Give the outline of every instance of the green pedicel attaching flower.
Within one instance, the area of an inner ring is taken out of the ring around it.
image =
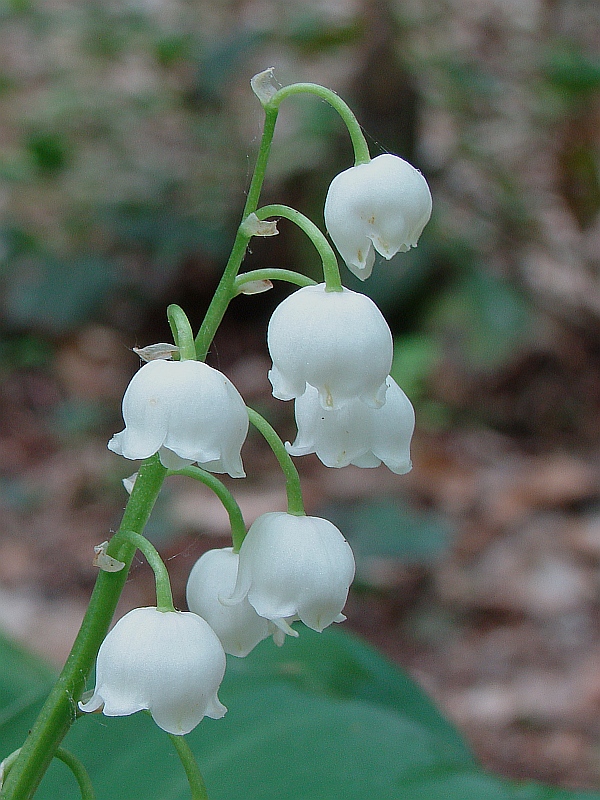
[[[79,704],[82,711],[91,712],[101,709],[106,716],[127,716],[141,710],[149,710],[156,724],[169,733],[180,735],[188,734],[206,716],[219,720],[228,710],[218,701],[217,692],[225,673],[226,659],[219,639],[204,619],[190,612],[160,611],[152,607],[133,609],[120,619],[104,640],[98,654],[95,692],[89,701]]]
[[[325,225],[330,236],[351,271],[363,281],[370,276],[375,258],[375,250],[387,259],[416,246],[423,229],[430,218],[432,207],[431,195],[426,181],[422,174],[407,162],[395,155],[383,154],[366,163],[349,168],[336,176],[329,187],[324,210]]]
[[[112,451],[129,459],[144,459],[158,452],[163,465],[170,469],[180,469],[195,462],[207,470],[219,473],[227,472],[231,477],[245,477],[240,452],[246,437],[249,423],[244,400],[226,376],[202,362],[192,360],[176,362],[157,360],[145,364],[133,377],[125,393],[123,401],[123,415],[126,427],[123,431],[114,435],[108,445]]]
[[[289,400],[300,396],[305,392],[307,384],[318,390],[320,401],[324,409],[336,409],[357,398],[369,406],[378,407],[385,403],[386,379],[392,363],[393,343],[389,326],[375,303],[365,295],[346,289],[328,292],[324,283],[302,288],[292,293],[275,309],[268,326],[267,341],[273,364],[269,374],[274,396],[282,400]]]

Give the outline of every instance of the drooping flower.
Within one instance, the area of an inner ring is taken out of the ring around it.
[[[351,464],[361,467],[377,467],[383,462],[395,474],[405,474],[411,470],[410,444],[415,422],[414,410],[408,397],[392,378],[387,377],[386,403],[380,408],[370,408],[355,399],[339,410],[323,410],[315,390],[308,386],[306,393],[296,400],[295,411],[298,433],[293,444],[286,443],[286,448],[291,455],[298,456],[315,453],[327,467],[344,467]]]
[[[234,477],[244,477],[240,451],[248,430],[248,416],[244,402],[238,391],[226,376],[202,362],[191,360],[177,362],[157,360],[143,365],[131,380],[123,399],[124,430],[114,435],[108,444],[109,449],[129,459],[144,459],[158,452],[164,467],[178,469],[195,462],[207,470],[219,473],[225,472]]]
[[[336,176],[330,185],[326,199],[324,211],[325,223],[328,233],[351,271],[363,281],[370,276],[375,258],[375,250],[387,259],[416,246],[422,232],[431,215],[432,199],[426,180],[421,173],[404,160],[395,155],[383,154],[366,163],[349,168]]]
[[[339,530],[329,520],[308,516],[296,516],[283,512],[269,512],[261,516],[252,524],[240,549],[239,569],[234,593],[227,603],[237,603],[246,598],[260,616],[272,621],[285,632],[290,633],[289,618],[298,618],[312,629],[320,632],[333,622],[341,622],[346,618],[341,614],[356,568],[351,548]]]
[[[95,690],[89,701],[79,704],[82,711],[92,712],[101,708],[106,716],[127,716],[141,710],[149,710],[156,724],[169,733],[180,735],[188,734],[205,716],[220,719],[228,710],[218,701],[217,692],[225,672],[226,658],[219,639],[204,619],[190,612],[164,612],[152,607],[134,609],[121,618],[108,634],[98,651]]]
[[[292,293],[275,309],[268,326],[267,341],[273,364],[269,374],[274,396],[285,401],[304,395],[307,384],[317,389],[322,406],[327,409],[336,409],[356,398],[370,406],[379,407],[385,402],[386,378],[392,364],[393,346],[391,332],[381,312],[372,300],[365,295],[346,289],[327,292],[324,284],[304,287]]]
[[[239,556],[230,547],[221,549],[213,549],[204,553],[193,567],[188,580],[186,592],[188,606],[191,611],[206,619],[219,638],[226,653],[243,658],[261,641],[273,633],[279,633],[279,629],[273,629],[268,620],[258,615],[245,597],[236,604],[224,604],[219,598],[229,597],[234,591],[238,572]]]

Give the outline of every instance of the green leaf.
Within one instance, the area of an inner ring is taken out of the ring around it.
[[[589,56],[573,41],[565,41],[567,42],[554,44],[554,50],[549,52],[547,62],[544,70],[546,78],[558,89],[568,95],[575,96],[588,95],[600,89],[600,59]]]
[[[26,147],[33,162],[37,170],[41,173],[47,175],[58,172],[65,168],[69,159],[69,146],[65,136],[59,132],[38,131],[31,134],[26,142]]]
[[[222,721],[206,720],[187,738],[198,758],[212,800],[232,800],[244,797],[271,800],[361,800],[368,797],[389,800],[600,800],[600,794],[555,790],[532,783],[516,784],[489,775],[478,768],[459,736],[409,678],[368,647],[338,628],[319,635],[302,628],[300,636],[280,649],[265,641],[247,659],[230,659],[220,697],[230,710]],[[80,718],[64,742],[87,766],[100,800],[122,797],[135,800],[187,800],[189,792],[181,766],[166,735],[144,713],[112,720],[96,714]],[[48,670],[11,646],[0,642],[0,699],[13,707],[0,721],[0,751],[7,754],[25,737],[41,694],[50,684]],[[63,765],[54,762],[40,787],[36,800],[76,799],[78,790]]]
[[[115,284],[116,278],[113,264],[105,259],[89,256],[73,259],[59,260],[49,255],[43,256],[32,255],[21,261],[17,260],[12,266],[12,270],[7,280],[8,285],[4,302],[6,315],[11,324],[30,328],[41,329],[56,333],[62,333],[85,321],[102,303]]]
[[[451,336],[454,341],[459,342],[463,352],[463,358],[472,370],[497,368],[512,358],[523,344],[530,329],[530,310],[526,300],[517,289],[501,278],[482,268],[476,267],[443,294],[431,313],[432,324],[446,331],[446,336]]]
[[[414,404],[425,396],[427,383],[441,359],[442,353],[442,348],[436,336],[422,332],[397,337],[394,341],[394,356],[390,375],[404,390]]]
[[[373,559],[389,558],[408,564],[427,564],[438,559],[451,543],[453,532],[447,521],[432,512],[416,512],[398,498],[380,498],[375,500],[334,505],[327,508],[324,515],[342,529],[352,545],[357,560],[357,574],[361,575],[361,566],[365,566],[365,571],[368,575],[368,564]]]
[[[51,685],[54,677],[50,668],[0,636],[0,760],[20,746],[39,709]]]

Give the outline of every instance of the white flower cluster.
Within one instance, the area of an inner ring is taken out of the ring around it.
[[[272,316],[268,330],[268,346],[274,365],[269,374],[275,396],[283,400],[295,399],[295,413],[298,431],[295,443],[287,445],[288,453],[297,456],[315,453],[327,467],[342,467],[352,464],[362,467],[375,467],[383,463],[395,473],[404,474],[411,469],[409,449],[414,426],[414,411],[406,395],[389,375],[393,353],[392,335],[382,313],[367,296],[345,289],[340,292],[328,292],[324,284],[299,289],[280,304]]]
[[[279,305],[269,323],[268,344],[273,363],[269,376],[275,396],[283,400],[295,399],[295,414],[298,431],[295,442],[286,444],[289,454],[297,456],[313,453],[328,467],[343,467],[351,464],[361,467],[377,467],[383,462],[394,473],[403,474],[411,470],[410,443],[414,427],[414,412],[409,399],[389,374],[393,355],[392,336],[385,320],[376,305],[367,296],[348,290],[330,291],[322,284],[299,289]],[[340,173],[333,179],[327,195],[324,213],[327,230],[350,270],[363,281],[371,275],[376,251],[388,259],[415,246],[431,214],[432,202],[427,183],[421,173],[398,156],[385,154]]]
[[[281,512],[265,513],[252,524],[237,554],[230,548],[207,551],[194,566],[187,587],[188,613],[140,607],[124,616],[107,636],[98,653],[96,687],[91,699],[79,705],[84,712],[102,709],[106,715],[127,715],[147,708],[159,726],[178,736],[191,731],[205,715],[217,719],[227,711],[216,696],[225,671],[225,653],[242,658],[270,634],[281,645],[287,635],[299,635],[290,625],[299,620],[317,632],[340,620],[355,570],[352,550],[339,530],[327,520]],[[329,291],[323,283],[298,289],[279,305],[269,322],[267,341],[273,364],[269,374],[275,398],[295,401],[296,440],[285,445],[293,457],[313,453],[327,466],[387,467],[399,475],[411,470],[410,445],[415,416],[410,401],[390,376],[393,351],[392,333],[378,308],[367,296],[345,289]],[[156,453],[165,467],[175,470],[195,462],[209,471],[244,477],[240,451],[248,431],[248,414],[242,397],[225,375],[199,361],[158,360],[145,364],[132,379],[123,399],[124,430],[112,437],[108,448],[130,459],[144,459]],[[423,176],[400,158],[385,155],[339,174],[331,184],[324,212],[328,231],[351,270],[364,279],[371,273],[375,249],[387,258],[414,245],[431,213],[431,198]]]
[[[290,624],[298,619],[319,632],[332,623],[346,619],[341,613],[356,569],[352,550],[338,529],[325,519],[274,512],[259,517],[250,528],[238,555],[229,548],[208,551],[197,562],[190,575],[187,590],[189,612],[161,611],[156,608],[137,608],[125,615],[108,634],[98,652],[95,689],[91,698],[79,706],[83,712],[103,711],[106,716],[126,716],[144,709],[148,709],[158,726],[170,733],[181,736],[191,731],[206,716],[219,720],[227,711],[216,696],[226,668],[226,653],[242,658],[270,634],[280,646],[286,635],[298,636]]]

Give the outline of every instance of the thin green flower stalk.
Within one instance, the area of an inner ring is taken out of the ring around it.
[[[252,235],[243,228],[243,221],[257,208],[264,179],[279,109],[275,108],[265,112],[263,132],[255,166],[242,216],[242,223],[240,223],[228,261],[195,340],[196,354],[198,360],[204,361],[219,325],[231,300],[235,295],[235,281]]]
[[[324,277],[327,291],[339,291],[343,289],[336,255],[325,236],[320,230],[310,219],[300,212],[288,206],[279,204],[273,204],[260,208],[255,212],[258,219],[263,220],[275,216],[286,218],[298,226],[310,239],[321,257]]]
[[[179,736],[172,734],[168,734],[176,750],[186,774],[190,788],[191,794],[191,800],[208,800],[208,793],[202,776],[192,751],[189,745],[183,736]]]
[[[196,356],[199,360],[205,360],[214,337],[230,302],[236,294],[236,279],[252,235],[243,225],[249,215],[257,210],[271,147],[280,104],[287,98],[299,94],[313,94],[329,103],[338,113],[348,129],[355,155],[355,165],[366,164],[371,160],[368,146],[357,119],[347,104],[333,91],[317,84],[309,83],[296,83],[282,88],[274,92],[268,101],[262,103],[265,115],[263,132],[255,166],[242,216],[231,253],[223,274],[195,340]],[[333,286],[336,280],[331,278]]]
[[[64,748],[60,747],[56,750],[54,757],[61,761],[70,769],[76,780],[79,787],[82,800],[95,800],[95,794],[91,780],[85,767],[80,760],[75,757],[72,753]],[[19,748],[12,753],[2,761],[0,775],[0,788],[2,788],[4,780],[9,773],[13,765],[20,753],[22,748]]]
[[[131,544],[142,552],[154,572],[156,584],[157,604],[157,610],[164,612],[175,612],[169,575],[165,565],[157,550],[147,538],[135,531],[121,530],[113,538],[113,548],[118,548],[119,558],[123,547],[127,553]]]
[[[55,753],[55,757],[66,765],[72,772],[78,784],[80,791],[82,800],[95,800],[95,794],[91,780],[87,771],[82,763],[71,753],[64,748],[60,747]]]
[[[168,321],[172,331],[175,343],[179,349],[179,358],[181,361],[188,360],[196,360],[196,354],[193,331],[185,313],[181,307],[175,304],[170,304],[167,309],[167,313]]]
[[[201,482],[213,491],[221,501],[228,514],[231,528],[233,549],[237,554],[246,534],[246,528],[242,513],[235,499],[231,493],[223,483],[211,473],[197,466],[192,465],[178,470],[170,470],[167,475],[171,476],[176,475],[189,477]]]
[[[277,459],[286,479],[286,490],[288,506],[288,513],[295,516],[304,516],[305,512],[299,475],[297,470],[281,439],[267,420],[254,410],[248,407],[247,408],[250,421],[266,440]]]
[[[28,800],[32,797],[63,739],[77,715],[77,703],[85,687],[85,682],[93,667],[98,650],[107,633],[137,548],[131,544],[120,548],[117,554],[109,544],[107,554],[126,563],[124,568],[116,572],[100,571],[84,619],[69,656],[60,674],[9,773],[0,793],[1,800]],[[141,533],[147,522],[167,472],[156,455],[143,462],[123,516],[121,528]]]
[[[371,160],[368,145],[356,117],[348,105],[332,90],[317,84],[304,82],[288,85],[278,90],[273,95],[264,105],[265,113],[278,108],[283,101],[291,96],[304,93],[312,94],[324,100],[337,111],[347,128],[352,142],[355,158],[355,165],[366,164]]]

